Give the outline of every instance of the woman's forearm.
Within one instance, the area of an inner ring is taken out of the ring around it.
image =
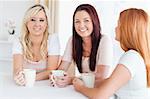
[[[98,78],[96,79],[95,80],[95,88],[98,88],[101,84],[101,82],[106,78]]]
[[[37,82],[39,80],[44,80],[49,79],[49,75],[51,71],[52,70],[46,70],[42,72],[36,74],[36,78]]]
[[[94,95],[95,97],[96,93],[98,90],[97,88],[90,88],[83,86],[81,86],[79,90],[79,92],[80,92],[86,96],[90,98],[88,99],[94,99]]]

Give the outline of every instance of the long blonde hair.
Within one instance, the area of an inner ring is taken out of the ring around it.
[[[42,57],[42,59],[45,59],[47,55],[47,43],[49,32],[50,21],[49,17],[48,8],[44,7],[46,6],[40,5],[35,5],[31,7],[26,11],[23,21],[21,33],[21,43],[23,47],[23,54],[25,59],[28,59],[33,60],[34,55],[32,49],[31,50],[32,46],[32,43],[30,39],[29,38],[29,31],[27,27],[27,23],[30,19],[32,16],[36,15],[39,11],[43,10],[45,13],[47,21],[47,27],[43,36],[43,37],[40,48],[40,53]]]
[[[128,50],[132,49],[135,50],[140,53],[144,60],[146,65],[147,73],[147,84],[149,88],[150,86],[150,23],[148,14],[143,10],[142,9],[130,8],[125,10],[120,13],[120,17],[119,19],[120,25],[119,29],[120,33],[120,43],[125,51]]]

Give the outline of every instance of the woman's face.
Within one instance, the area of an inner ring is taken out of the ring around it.
[[[116,35],[115,39],[118,41],[120,41],[120,34],[119,30],[120,26],[120,22],[118,20],[118,23],[115,29]]]
[[[30,35],[35,36],[39,36],[43,35],[47,27],[47,20],[45,14],[43,10],[42,10],[40,11],[36,14],[36,15],[31,17],[27,23],[27,27],[29,31]]]
[[[83,11],[78,11],[75,15],[74,19],[74,23],[75,29],[79,36],[80,35],[82,38],[90,36],[93,30],[93,24],[90,16],[86,11],[82,10]]]

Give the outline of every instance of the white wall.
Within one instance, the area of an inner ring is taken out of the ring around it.
[[[72,34],[72,19],[73,13],[75,9],[79,4],[86,3],[92,4],[96,9],[98,13],[100,20],[102,29],[102,33],[105,34],[109,35],[113,38],[114,42],[115,58],[114,64],[117,62],[118,58],[122,53],[118,43],[116,43],[114,39],[115,35],[115,31],[114,31],[118,18],[120,11],[124,10],[122,9],[133,7],[142,8],[145,10],[150,12],[150,1],[148,0],[143,1],[139,0],[132,1],[128,0],[126,1],[108,0],[59,0],[58,17],[57,23],[58,21],[58,28],[57,32],[59,33],[61,46],[61,55],[63,55],[64,50],[66,46],[67,41]],[[1,11],[0,20],[0,40],[7,40],[8,38],[8,33],[6,29],[5,24],[9,19],[14,20],[16,23],[16,34],[19,35],[20,33],[21,25],[23,16],[28,7],[34,4],[34,0],[0,0],[0,13]]]
[[[6,40],[8,39],[8,35],[9,35],[8,31],[6,27],[6,24],[8,20],[12,20],[15,21],[16,25],[16,35],[19,35],[20,33],[21,26],[22,20],[23,17],[25,12],[28,8],[30,6],[34,3],[34,0],[0,0],[0,13],[1,11],[0,20],[0,40]]]
[[[2,26],[2,15],[0,15],[0,33],[2,33],[2,28],[1,30]],[[1,0],[0,2],[0,13],[1,11],[1,10],[3,7]],[[0,37],[2,36],[1,34]]]
[[[120,47],[119,43],[115,41],[115,29],[117,22],[119,14],[121,11],[127,8],[134,7],[141,8],[147,11],[150,11],[150,1],[146,0],[144,1],[138,0],[132,1],[128,0],[124,1],[110,0],[60,0],[59,7],[59,11],[58,20],[59,18],[58,31],[60,36],[61,46],[61,54],[63,54],[68,38],[72,35],[72,21],[73,13],[75,9],[79,4],[86,3],[92,4],[96,9],[98,13],[99,16],[102,29],[102,33],[105,34],[106,34],[112,37],[114,46],[114,61],[113,65],[117,65],[116,64],[119,58],[122,54],[123,52],[121,48]]]
[[[59,5],[59,10],[58,21],[59,19],[58,27],[58,31],[60,36],[61,46],[62,44],[61,49],[61,54],[63,54],[68,38],[72,35],[72,19],[74,11],[75,10],[77,6],[83,3],[87,3],[91,4],[95,7],[97,11],[99,16],[102,29],[102,33],[105,34],[107,34],[113,37],[114,37],[114,28],[116,19],[115,19],[114,15],[115,11],[114,2],[112,1],[108,2],[108,1],[90,0],[60,0]]]
[[[59,1],[59,5],[58,12],[59,10],[58,15],[58,30],[57,30],[59,34],[60,38],[61,48],[61,54],[62,56],[65,49],[66,45],[66,44],[69,38],[72,34],[72,19],[74,11],[79,4],[88,2],[91,3],[92,3],[92,0],[61,0]]]

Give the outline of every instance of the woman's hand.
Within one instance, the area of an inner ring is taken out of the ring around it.
[[[84,87],[84,83],[81,79],[77,78],[74,78],[73,83],[73,87],[74,85],[75,90],[80,92],[80,89],[83,85]]]
[[[24,86],[25,84],[25,79],[23,71],[19,71],[14,77],[14,79],[16,83],[17,84],[21,86]]]
[[[71,84],[72,82],[72,77],[71,77],[66,73],[65,72],[64,76],[56,76],[54,77],[56,85],[61,88],[63,87],[67,87],[66,86]]]
[[[54,75],[50,74],[49,77],[50,85],[51,87],[55,87],[56,85],[55,79]]]

